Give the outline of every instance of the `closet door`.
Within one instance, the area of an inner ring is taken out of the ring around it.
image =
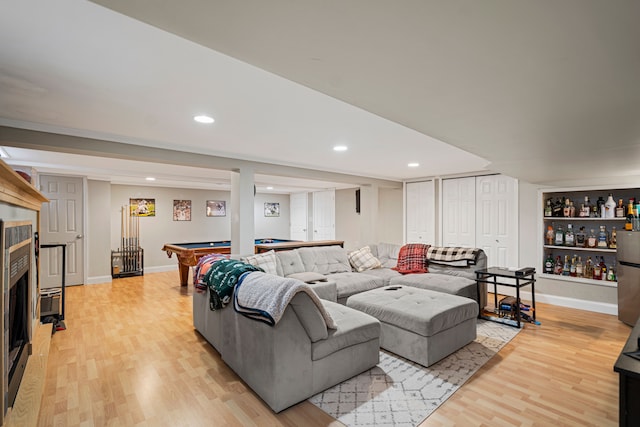
[[[476,245],[484,250],[487,255],[489,266],[518,267],[518,180],[502,175],[476,176]]]
[[[444,179],[442,182],[442,242],[441,246],[451,246],[476,247],[476,177],[467,177],[465,178]]]
[[[306,241],[308,240],[308,193],[295,193],[290,195],[290,239]]]
[[[328,191],[313,192],[313,241],[324,240],[335,240],[335,190],[326,190]]]
[[[428,181],[416,182],[407,183],[405,187],[406,195],[406,230],[405,239],[407,243],[422,243],[435,245],[435,187],[433,179]]]

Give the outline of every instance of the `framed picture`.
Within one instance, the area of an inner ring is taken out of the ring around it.
[[[155,199],[143,198],[130,198],[129,203],[131,216],[150,217],[155,216]]]
[[[206,200],[206,217],[222,217],[226,216],[226,201],[210,200]]]
[[[192,204],[191,200],[173,200],[173,221],[191,221],[191,214]]]
[[[264,216],[267,217],[279,217],[280,215],[280,204],[275,202],[265,202],[264,207]]]

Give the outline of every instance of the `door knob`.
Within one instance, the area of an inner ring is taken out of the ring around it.
[[[80,239],[84,237],[83,235],[79,234],[76,236],[76,239]]]

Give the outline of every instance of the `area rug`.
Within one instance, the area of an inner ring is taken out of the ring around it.
[[[490,321],[478,320],[476,340],[446,358],[427,368],[385,351],[380,351],[380,363],[372,369],[312,397],[309,401],[336,419],[349,427],[366,426],[414,427],[418,425],[442,404],[482,366],[505,345],[516,336],[520,329]]]

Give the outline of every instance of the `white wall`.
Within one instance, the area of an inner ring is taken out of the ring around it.
[[[290,206],[289,195],[275,194],[267,194],[259,193],[255,195],[254,210],[254,216],[255,238],[262,238],[289,239],[290,233]],[[264,212],[264,203],[280,203],[280,217],[265,217]]]
[[[85,211],[87,213],[86,226],[86,236],[91,237],[85,239],[86,248],[87,270],[87,283],[103,283],[111,280],[111,269],[110,264],[111,248],[108,243],[111,241],[111,227],[106,225],[111,223],[111,183],[107,181],[103,181],[87,180],[87,205]]]
[[[343,240],[345,249],[354,249],[361,245],[361,223],[362,219],[360,214],[356,212],[355,195],[357,188],[349,188],[351,189],[335,190],[335,218],[336,216],[335,232],[336,240]]]
[[[379,242],[383,242],[397,244],[403,244],[403,192],[402,188],[391,189],[389,188],[379,188],[379,211],[377,229]]]
[[[355,188],[336,191],[336,240],[344,240],[346,249],[356,249],[368,244],[382,242],[402,244],[403,224],[403,197],[401,188],[395,189],[379,188],[377,202],[372,208],[367,191],[361,191],[361,214],[356,213],[355,206]],[[369,209],[377,209],[375,217],[377,221],[371,228],[367,222],[370,215]]]

